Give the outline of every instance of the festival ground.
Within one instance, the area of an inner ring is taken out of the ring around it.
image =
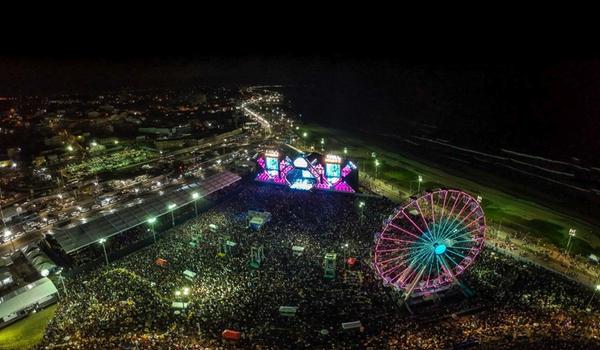
[[[373,236],[394,207],[387,199],[366,198],[365,216],[361,223],[356,196],[340,194],[304,192],[275,187],[250,184],[231,200],[225,201],[199,217],[169,231],[157,243],[93,271],[66,279],[69,297],[60,303],[54,318],[50,323],[40,348],[59,346],[82,349],[132,347],[147,348],[197,348],[290,349],[303,348],[348,349],[362,348],[375,349],[443,349],[465,341],[480,342],[481,348],[494,349],[585,349],[600,348],[599,297],[591,301],[592,291],[551,272],[502,254],[489,248],[484,250],[473,267],[463,275],[462,281],[475,295],[452,302],[432,303],[419,311],[419,317],[412,316],[397,301],[397,291],[382,284],[370,266]],[[272,212],[272,219],[260,232],[249,229],[240,214],[257,208]],[[330,280],[324,278],[323,260],[326,253],[337,253],[336,277]],[[258,269],[249,266],[251,246],[263,246],[265,257]],[[227,235],[238,244],[227,254],[220,256],[222,235]],[[221,338],[225,329],[240,331],[241,340],[229,344]],[[295,317],[279,315],[280,306],[298,307]],[[361,321],[361,329],[343,331],[341,323]],[[349,257],[355,257],[358,262],[352,269],[342,264]],[[185,309],[175,310],[171,307],[173,302],[190,303]],[[197,272],[195,279],[189,281],[182,273],[186,270]],[[292,246],[306,247],[301,255],[294,254]],[[200,245],[190,245],[192,237],[201,236]],[[157,258],[168,260],[164,267],[154,264]],[[209,224],[218,225],[215,233],[209,229]]]

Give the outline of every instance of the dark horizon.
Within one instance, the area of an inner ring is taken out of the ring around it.
[[[507,63],[434,63],[421,63],[386,55],[374,56],[342,54],[318,56],[264,55],[176,56],[115,55],[95,58],[92,54],[67,55],[35,59],[31,56],[15,56],[0,58],[0,96],[74,94],[91,94],[125,89],[186,88],[194,86],[230,86],[276,84],[311,87],[296,97],[304,100],[300,104],[310,118],[326,124],[344,125],[352,129],[365,129],[372,132],[400,132],[407,128],[406,123],[436,126],[441,132],[435,136],[444,139],[448,138],[459,144],[472,147],[483,146],[485,150],[513,146],[522,151],[567,160],[573,157],[594,161],[593,154],[600,152],[600,143],[596,139],[600,129],[595,116],[600,107],[597,97],[600,93],[600,60],[548,59],[536,62],[532,59],[519,62],[507,59]]]

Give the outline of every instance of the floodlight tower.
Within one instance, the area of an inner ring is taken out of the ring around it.
[[[109,265],[109,263],[105,246],[106,238],[101,238],[98,242],[102,245],[105,259],[106,263],[106,265]]]

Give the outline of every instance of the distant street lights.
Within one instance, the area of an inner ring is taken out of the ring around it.
[[[199,193],[195,192],[193,194],[192,192],[192,197],[194,200],[195,215],[197,216],[198,215],[197,206],[197,200],[200,196]]]
[[[172,225],[173,227],[175,226],[174,213],[174,209],[175,209],[177,205],[173,203],[172,203],[167,206],[171,214],[172,221]]]
[[[151,227],[151,231],[153,235],[154,244],[155,242],[156,244],[155,230],[154,225],[157,219],[156,217],[153,217],[147,220],[148,224],[149,223]]]
[[[105,238],[101,238],[98,242],[102,245],[105,259],[106,263],[106,265],[109,265],[109,263],[105,246],[106,239]]]
[[[576,229],[570,228],[568,234],[569,236],[567,244],[565,251],[566,254],[569,254],[570,247],[571,245],[571,241],[574,236],[575,238],[576,233]]]

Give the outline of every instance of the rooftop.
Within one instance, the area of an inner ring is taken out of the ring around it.
[[[122,209],[104,217],[99,217],[81,225],[66,229],[55,230],[54,237],[67,254],[81,249],[103,238],[107,238],[147,222],[148,219],[164,215],[171,210],[167,207],[175,204],[177,208],[194,202],[193,193],[198,193],[198,199],[220,190],[240,180],[239,176],[230,172],[223,172],[199,181],[195,182],[179,188],[154,199],[131,207]]]

